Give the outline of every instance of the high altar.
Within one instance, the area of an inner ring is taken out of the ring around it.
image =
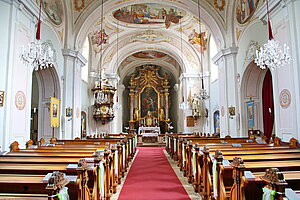
[[[141,127],[160,127],[161,134],[162,133],[168,132],[167,127],[168,127],[167,123],[170,121],[169,116],[169,109],[170,105],[169,94],[169,76],[165,73],[162,77],[159,73],[159,67],[151,65],[145,65],[138,69],[139,73],[137,76],[133,73],[131,76],[129,84],[130,94],[129,92],[130,112],[130,120],[129,122],[130,130],[137,131]]]

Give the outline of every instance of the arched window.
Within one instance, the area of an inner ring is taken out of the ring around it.
[[[213,63],[212,58],[218,53],[217,51],[217,47],[215,41],[213,37],[210,38],[209,51],[210,51],[209,53],[210,57],[211,75],[211,82],[213,82],[217,80],[218,78],[218,66],[217,66]]]
[[[87,60],[87,62],[83,68],[82,66],[82,71],[81,76],[82,80],[85,80],[83,81],[88,82],[89,66],[89,40],[87,36],[87,39],[86,39],[84,44],[82,48],[82,54]]]

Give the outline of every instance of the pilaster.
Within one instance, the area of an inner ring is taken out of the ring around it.
[[[220,119],[220,130],[221,136],[231,135],[235,137],[240,136],[239,130],[238,129],[240,121],[238,116],[239,116],[238,90],[237,77],[236,79],[237,74],[236,71],[237,67],[236,60],[236,56],[238,49],[237,47],[229,47],[228,49],[223,49],[212,59],[215,64],[219,67],[219,94],[220,110],[221,114]],[[235,115],[231,116],[229,113],[228,108],[231,106],[235,108]]]
[[[69,49],[62,49],[62,53],[64,57],[64,78],[63,89],[62,110],[62,138],[69,139],[73,139],[76,137],[80,137],[81,131],[81,72],[81,67],[83,67],[87,61],[79,52]],[[72,118],[66,118],[66,108],[70,106],[73,110]]]

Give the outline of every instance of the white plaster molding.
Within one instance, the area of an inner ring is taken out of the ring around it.
[[[62,49],[62,53],[64,57],[70,57],[75,59],[79,59],[78,60],[80,63],[82,68],[87,62],[87,59],[78,51],[77,51],[70,49]]]
[[[105,73],[105,77],[108,79],[114,79],[118,81],[120,80],[120,79],[119,75],[115,73]]]
[[[282,0],[272,0],[274,1],[269,1],[269,9],[270,15],[273,15],[278,12],[281,8],[285,6],[285,5],[280,6],[280,5],[282,2]],[[265,3],[255,12],[258,14],[256,14],[260,20],[264,23],[266,23],[267,13],[266,3]]]
[[[212,59],[213,63],[217,65],[218,65],[218,64],[220,60],[221,59],[225,57],[236,55],[238,52],[238,47],[228,47],[230,48],[223,49],[216,54]]]
[[[210,76],[210,72],[203,72],[203,74],[201,73],[194,74],[182,73],[179,78],[180,82],[181,81],[184,79],[192,79],[197,78],[199,79],[203,77],[204,79],[204,77],[208,77]]]

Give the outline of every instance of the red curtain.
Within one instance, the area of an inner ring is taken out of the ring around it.
[[[267,138],[267,141],[269,141],[272,133],[274,122],[274,106],[273,97],[272,80],[272,76],[270,70],[268,70],[265,76],[263,84],[262,96],[263,98],[263,114],[264,130],[264,134]]]

